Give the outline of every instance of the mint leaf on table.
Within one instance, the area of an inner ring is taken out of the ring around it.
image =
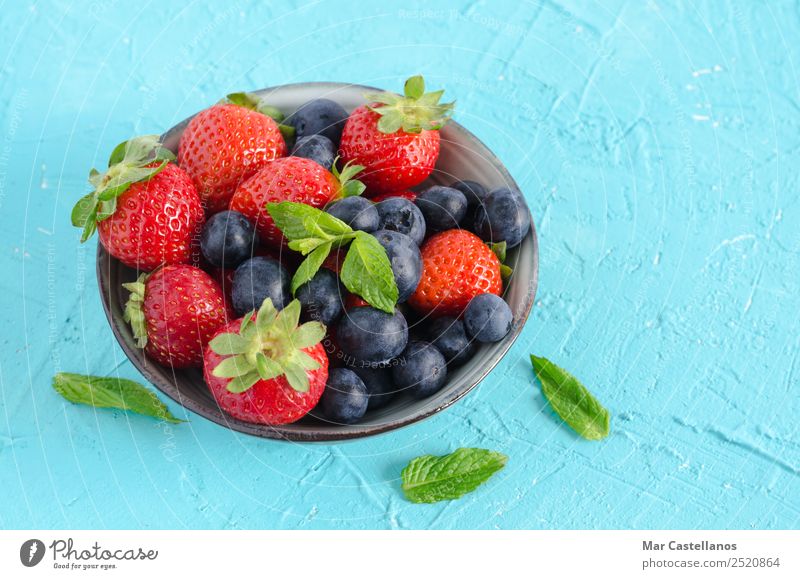
[[[541,384],[543,393],[557,414],[577,433],[582,437],[589,440],[600,440],[609,435],[610,413],[573,375],[544,358],[531,355],[531,362]]]
[[[123,410],[130,410],[137,413],[161,419],[171,423],[177,423],[186,422],[173,416],[156,395],[137,382],[130,380],[117,378],[92,376],[61,372],[55,375],[52,383],[53,387],[62,397],[71,402],[101,408],[115,408]]]
[[[319,209],[301,203],[281,202],[267,204],[266,208],[276,225],[289,241],[289,248],[307,256],[294,275],[291,283],[292,293],[313,278],[332,249],[342,247],[350,243],[340,274],[342,282],[349,291],[360,296],[373,307],[393,314],[397,302],[398,290],[389,259],[383,246],[370,234],[360,231],[354,231],[346,223]]]
[[[375,237],[362,231],[358,231],[348,251],[343,263],[340,274],[342,282],[349,291],[360,296],[374,307],[389,313],[393,313],[399,295],[392,268],[385,250]]]
[[[500,453],[478,448],[461,448],[445,456],[426,455],[414,459],[404,468],[401,474],[403,492],[408,500],[415,503],[430,503],[456,499],[472,491],[485,482],[496,472],[502,469],[506,464],[508,457]]]

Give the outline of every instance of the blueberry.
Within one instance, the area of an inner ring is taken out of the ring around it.
[[[405,302],[414,292],[422,276],[422,259],[419,248],[409,236],[394,231],[383,229],[373,234],[385,249],[391,265],[398,291],[398,303]]]
[[[295,112],[288,117],[285,122],[295,128],[295,135],[298,140],[311,135],[319,134],[325,136],[338,147],[345,121],[349,116],[346,110],[338,104],[328,99],[317,99],[305,103]]]
[[[374,203],[364,198],[357,196],[351,196],[332,203],[324,210],[328,213],[350,225],[352,229],[370,232],[376,231],[379,227],[380,219],[379,215]]]
[[[336,331],[336,339],[341,350],[353,363],[367,363],[378,364],[387,362],[399,355],[405,347],[408,341],[408,327],[404,316],[397,310],[393,315],[367,306],[351,308],[338,323]]]
[[[378,203],[376,207],[380,217],[380,224],[378,228],[392,230],[407,235],[418,245],[422,244],[426,231],[425,220],[420,210],[415,204],[408,200],[403,198],[396,197],[387,199]]]
[[[466,334],[463,322],[455,318],[449,317],[443,317],[435,320],[429,325],[428,334],[433,345],[442,353],[449,364],[456,366],[463,364],[471,358],[475,350],[475,345]]]
[[[396,365],[392,368],[392,375],[396,386],[399,390],[406,391],[415,398],[423,398],[431,395],[440,390],[445,383],[447,374],[445,358],[437,348],[428,342],[420,341],[409,342],[408,346],[399,358]]]
[[[311,135],[297,140],[291,152],[291,156],[307,158],[315,162],[330,171],[336,156],[336,147],[330,139],[322,135]]]
[[[234,269],[246,259],[252,255],[253,248],[259,243],[258,236],[253,225],[247,219],[244,215],[236,211],[222,211],[212,216],[204,226],[200,241],[201,251],[204,257],[212,266],[220,268]]]
[[[368,395],[368,410],[372,411],[383,407],[391,400],[395,392],[395,386],[392,380],[390,369],[383,367],[361,366],[356,366],[351,368],[362,380],[366,388]]]
[[[482,206],[477,209],[474,225],[474,232],[485,241],[498,242],[505,241],[508,248],[518,246],[530,229],[530,214],[524,199],[520,193],[507,188],[501,188],[493,191],[486,197]]]
[[[460,191],[465,195],[469,208],[473,208],[482,204],[488,193],[482,185],[474,181],[466,180],[461,181],[456,181],[449,186]]]
[[[471,300],[464,312],[464,324],[467,334],[474,339],[481,342],[498,342],[507,335],[511,328],[513,317],[510,307],[502,298],[493,294],[483,294],[475,297]]]
[[[434,186],[423,191],[417,195],[415,202],[423,215],[428,229],[434,231],[442,231],[457,228],[467,212],[467,199],[461,191],[450,187]]]
[[[344,291],[337,275],[325,268],[320,268],[312,279],[298,288],[295,295],[302,305],[302,315],[303,321],[315,320],[329,326],[338,319],[343,311],[343,297]]]
[[[267,297],[271,298],[274,306],[279,310],[283,309],[291,300],[290,276],[280,262],[272,258],[257,256],[244,262],[235,270],[232,286],[232,296],[233,308],[238,316],[242,316],[251,311],[259,308]]]
[[[341,424],[351,424],[362,418],[368,408],[368,392],[362,379],[354,372],[345,368],[335,368],[329,371],[328,378],[325,389],[320,399],[319,406],[324,416],[330,421]]]

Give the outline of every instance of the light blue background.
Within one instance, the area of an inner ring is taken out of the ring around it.
[[[190,2],[3,2],[0,6],[0,216],[0,288],[3,300],[0,315],[0,527],[221,528],[795,528],[800,526],[799,273],[800,13],[793,2],[608,2],[598,5],[562,0],[485,2],[423,2],[415,8],[340,2]],[[303,446],[243,437],[190,414],[188,424],[170,428],[144,417],[67,404],[50,389],[55,370],[139,377],[114,340],[102,312],[93,271],[95,240],[80,248],[68,217],[74,201],[87,191],[86,172],[104,162],[112,146],[134,134],[159,132],[231,91],[300,81],[335,80],[399,88],[404,77],[419,72],[459,101],[456,116],[496,152],[522,186],[538,226],[541,245],[541,284],[534,313],[515,347],[485,382],[462,402],[431,420],[382,437],[343,445]],[[511,461],[488,485],[457,502],[418,507],[402,500],[397,475],[411,457],[444,453],[461,446],[479,446],[506,452]],[[577,374],[613,411],[612,436],[600,444],[581,441],[553,417],[534,382],[526,354],[545,355]]]

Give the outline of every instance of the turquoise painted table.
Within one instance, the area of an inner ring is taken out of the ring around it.
[[[305,4],[248,2],[65,2],[3,2],[0,20],[0,254],[2,301],[0,316],[0,527],[209,528],[800,528],[799,358],[800,256],[798,152],[800,148],[800,13],[791,2],[609,2],[599,5],[565,1],[432,3],[405,8],[324,1]],[[51,391],[50,378],[57,370],[138,377],[112,336],[102,312],[93,268],[95,241],[81,247],[67,217],[76,198],[87,191],[87,170],[104,162],[112,146],[133,134],[156,133],[234,90],[309,80],[334,80],[393,87],[417,71],[458,100],[457,117],[500,155],[523,188],[538,225],[542,252],[540,290],[533,316],[509,355],[481,386],[456,406],[426,422],[386,436],[342,445],[303,446],[242,437],[169,405],[190,423],[168,428],[146,417],[70,405]],[[410,457],[444,453],[461,446],[481,446],[509,454],[508,467],[481,490],[457,502],[418,507],[402,500],[397,475]],[[583,442],[557,421],[546,406],[527,362],[528,353],[544,354],[582,378],[613,412],[612,435],[603,443]]]

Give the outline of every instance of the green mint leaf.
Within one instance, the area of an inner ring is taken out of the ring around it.
[[[385,250],[375,237],[363,231],[357,231],[344,260],[340,275],[342,282],[349,291],[360,296],[372,306],[388,313],[393,313],[397,302],[398,290],[390,263]]]
[[[156,395],[137,382],[119,378],[90,376],[68,373],[59,373],[54,376],[52,384],[54,389],[68,401],[79,404],[84,404],[99,408],[118,408],[161,419],[171,423],[185,422],[174,417]]]
[[[279,203],[268,203],[266,208],[276,225],[289,241],[310,238],[317,238],[321,232],[332,237],[336,237],[352,233],[352,229],[347,224],[335,217],[323,211],[302,203],[284,201]],[[313,230],[308,229],[313,224]]]
[[[426,455],[413,459],[403,470],[401,474],[403,492],[408,500],[415,503],[430,503],[456,499],[472,491],[485,482],[496,472],[505,467],[508,457],[500,453],[478,448],[461,448],[452,453],[444,456]]]
[[[312,250],[298,268],[293,277],[291,283],[291,289],[293,296],[299,287],[311,280],[317,272],[329,254],[331,249],[331,243],[327,242]]]
[[[601,440],[609,434],[610,415],[608,410],[570,373],[544,358],[531,355],[531,360],[533,367],[542,386],[542,391],[557,414],[576,432],[585,439],[592,440]]]

